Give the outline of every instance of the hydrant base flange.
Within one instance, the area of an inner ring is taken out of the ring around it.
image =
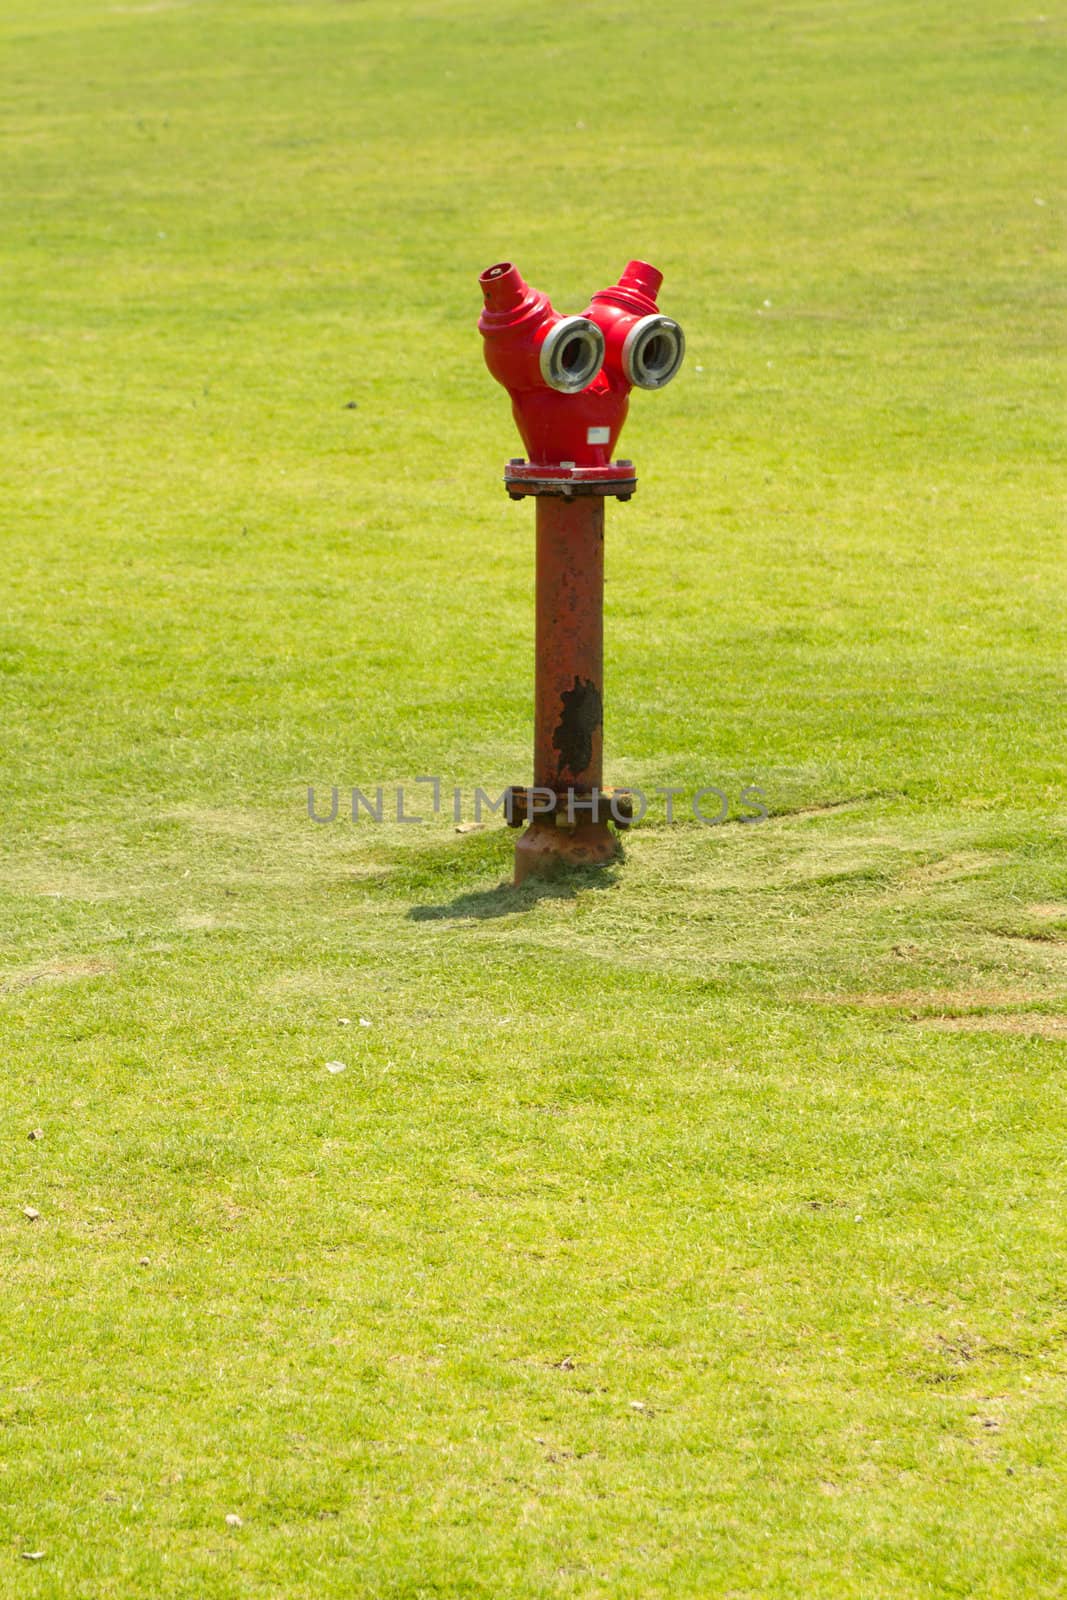
[[[532,821],[516,843],[514,883],[518,887],[528,876],[551,877],[569,869],[604,865],[621,856],[621,843],[605,822],[585,822],[574,825],[558,824],[553,816]]]
[[[581,496],[615,497],[621,500],[630,500],[638,485],[632,461],[622,460],[602,466],[547,465],[513,458],[506,467],[504,481],[509,496],[516,500],[529,496],[556,496],[568,499]]]
[[[585,821],[610,822],[623,831],[633,823],[633,793],[626,788],[599,788],[592,790],[538,788],[516,785],[506,790],[505,815],[509,827],[516,828],[541,819],[572,823]]]

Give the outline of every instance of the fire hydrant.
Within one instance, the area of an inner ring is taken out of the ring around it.
[[[563,316],[507,262],[489,267],[479,278],[485,304],[479,322],[488,369],[511,395],[513,415],[530,459],[512,459],[505,470],[505,485],[511,498],[536,497],[536,636],[534,782],[532,788],[514,787],[508,792],[507,815],[512,826],[528,825],[515,847],[515,883],[532,874],[549,875],[561,866],[604,863],[619,854],[609,822],[625,829],[632,819],[632,801],[626,790],[602,788],[604,499],[629,500],[637,487],[632,461],[611,459],[627,413],[631,388],[662,389],[676,374],[684,358],[685,340],[678,323],[659,313],[656,298],[663,275],[647,263],[631,260],[616,285],[595,294],[582,316]]]

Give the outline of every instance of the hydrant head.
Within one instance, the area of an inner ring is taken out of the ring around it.
[[[514,417],[532,464],[554,467],[608,467],[626,415],[631,387],[662,388],[678,371],[684,352],[684,338],[678,324],[659,314],[655,299],[663,275],[643,262],[631,262],[616,285],[597,294],[584,315],[565,317],[555,311],[546,296],[530,287],[510,262],[495,264],[479,276],[485,304],[479,321],[488,369],[510,393]]]

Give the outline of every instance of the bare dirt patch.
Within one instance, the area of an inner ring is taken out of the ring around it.
[[[868,991],[834,996],[820,996],[810,995],[805,998],[827,1004],[847,1005],[878,1009],[894,1009],[938,1015],[943,1013],[972,1012],[981,1007],[1033,1004],[1039,998],[1031,989],[990,988],[941,990],[912,989],[887,992]]]
[[[774,813],[769,820],[775,822],[788,821],[792,819],[820,815],[858,807],[879,799],[892,799],[898,797],[893,791],[877,792],[809,805]]]
[[[12,992],[44,982],[68,982],[115,971],[114,962],[100,959],[82,959],[50,962],[35,968],[24,969],[0,976],[0,993]]]
[[[905,888],[920,891],[943,883],[947,884],[970,878],[986,872],[1000,864],[1000,858],[990,854],[973,851],[960,851],[910,869],[905,876]]]
[[[984,1032],[1039,1037],[1067,1042],[1067,1017],[1038,1014],[1015,1013],[1008,1015],[978,1015],[951,1017],[928,1017],[917,1019],[918,1025],[940,1031]]]

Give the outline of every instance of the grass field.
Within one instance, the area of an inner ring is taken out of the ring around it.
[[[899,1600],[1062,1596],[1067,1590],[1067,1211],[1064,1181],[1067,918],[1064,461],[1064,17],[986,0],[705,3],[314,0],[2,0],[0,726],[6,818],[0,845],[0,1595],[69,1600],[571,1600]],[[530,778],[533,510],[503,495],[501,464],[518,450],[505,397],[481,364],[476,274],[506,256],[571,312],[635,255],[665,271],[661,306],[687,328],[688,363],[671,389],[635,398],[621,448],[638,463],[637,498],[608,510],[606,770],[613,783],[763,788],[770,820],[709,828],[651,813],[606,874],[512,891],[508,830],[309,822],[306,788],[411,784],[419,774],[493,790]]]

